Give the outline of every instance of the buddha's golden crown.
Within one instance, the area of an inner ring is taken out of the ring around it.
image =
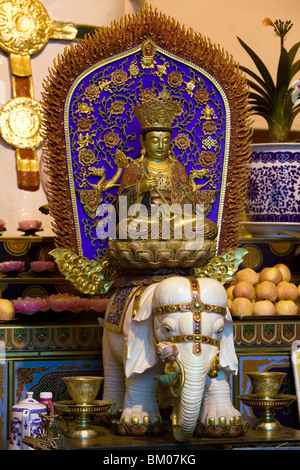
[[[175,117],[182,113],[182,106],[177,102],[172,100],[168,91],[164,88],[155,99],[141,104],[136,106],[133,111],[135,115],[139,121],[143,129],[146,128],[150,128],[154,127],[159,128],[171,128]]]

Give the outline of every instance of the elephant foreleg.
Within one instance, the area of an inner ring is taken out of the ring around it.
[[[161,420],[157,398],[157,383],[154,379],[155,371],[155,367],[147,370],[140,374],[135,374],[131,377],[126,379],[126,391],[121,419],[125,422],[129,423],[134,422],[145,423],[149,422],[153,423]],[[160,368],[159,370],[156,372],[160,372]]]
[[[102,342],[103,350],[104,385],[103,396],[104,400],[112,401],[115,403],[111,408],[112,415],[116,413],[118,409],[122,409],[125,392],[125,382],[123,362],[123,355],[122,351],[123,345],[123,340],[122,335],[104,329]]]
[[[208,377],[202,402],[199,419],[202,424],[208,424],[213,418],[215,424],[219,424],[219,418],[225,418],[227,424],[240,422],[241,418],[240,412],[235,409],[231,401],[230,386],[228,382],[224,371],[220,369],[218,377],[212,379]]]

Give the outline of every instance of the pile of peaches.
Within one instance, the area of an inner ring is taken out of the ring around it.
[[[300,303],[300,285],[297,286],[291,282],[291,273],[288,267],[284,264],[278,264],[272,267],[265,267],[259,273],[250,268],[245,268],[237,272],[235,280],[230,285],[227,289],[228,301],[228,306],[233,316],[239,317],[253,315],[269,316],[272,315],[298,315],[300,311],[299,307]]]

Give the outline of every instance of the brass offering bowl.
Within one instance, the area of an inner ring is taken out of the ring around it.
[[[297,397],[290,395],[278,394],[281,385],[286,373],[280,372],[257,372],[250,372],[246,374],[250,380],[253,388],[254,394],[237,396],[238,399],[247,406],[258,408],[260,417],[254,424],[253,429],[270,432],[271,431],[280,431],[282,427],[278,420],[275,419],[275,410],[286,406],[290,406]]]
[[[75,376],[73,377],[66,377],[62,379],[66,384],[69,394],[76,404],[82,404],[87,405],[93,403],[96,398],[99,391],[101,385],[104,379],[103,377],[85,376]]]
[[[255,395],[261,399],[274,398],[277,396],[279,390],[284,377],[286,376],[286,373],[280,372],[260,372],[250,372],[246,374],[249,378],[251,382]]]

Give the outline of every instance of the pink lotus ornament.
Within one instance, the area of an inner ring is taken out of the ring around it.
[[[30,269],[38,273],[46,272],[50,272],[54,270],[56,266],[54,262],[48,261],[34,261],[30,263]]]
[[[19,221],[18,224],[19,228],[25,231],[33,229],[35,230],[39,230],[41,228],[42,222],[37,220],[22,220],[24,221]]]
[[[176,358],[176,357],[179,353],[177,346],[169,342],[160,342],[162,343],[158,343],[156,348],[158,356],[162,362],[168,362],[166,363],[174,362]]]
[[[88,310],[92,310],[100,313],[105,311],[108,304],[109,300],[108,298],[103,298],[98,297],[94,298],[86,299],[86,309]]]
[[[48,304],[47,299],[36,297],[37,298],[31,297],[26,297],[24,298],[18,298],[12,301],[13,304],[16,312],[19,313],[27,315],[31,315],[35,313],[40,312],[47,310],[48,306]]]
[[[23,261],[7,261],[0,263],[0,267],[3,272],[8,273],[15,272],[19,272],[23,271],[25,264]]]
[[[24,232],[23,236],[35,236],[37,231],[43,231],[42,227],[41,229],[42,223],[43,222],[36,220],[24,220],[18,222],[19,227],[18,230]]]
[[[0,237],[6,230],[5,223],[1,218],[0,221]]]
[[[56,294],[49,296],[49,306],[51,310],[58,313],[64,311],[70,311],[74,313],[78,313],[85,309],[85,304],[84,299],[78,296],[73,296],[66,293],[64,294]]]

